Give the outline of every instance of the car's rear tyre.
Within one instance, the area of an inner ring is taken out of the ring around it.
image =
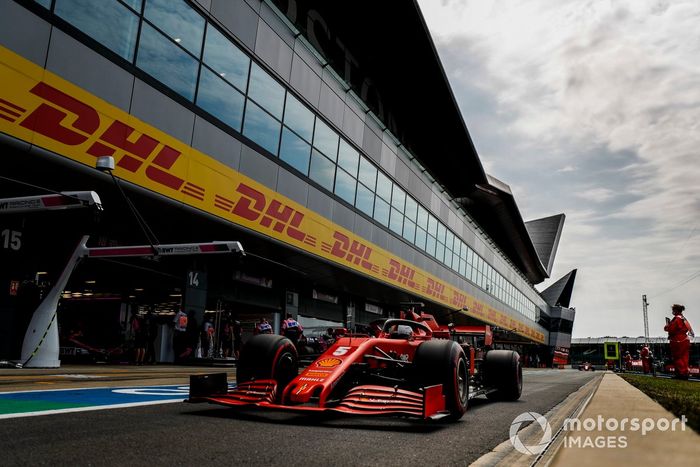
[[[442,384],[446,407],[449,412],[448,420],[458,420],[467,410],[469,395],[469,370],[467,360],[463,350],[456,342],[445,340],[431,340],[421,344],[416,351],[413,363],[415,380],[418,385],[424,387]]]
[[[296,348],[290,340],[282,336],[269,334],[261,334],[252,337],[243,345],[237,365],[237,383],[241,383],[253,380],[268,379],[274,379],[277,383],[277,397],[280,398],[285,388],[298,374],[298,353]]]
[[[522,391],[522,368],[518,353],[514,351],[502,350],[492,350],[486,353],[484,361],[484,368],[487,385],[496,390],[486,394],[490,400],[495,400],[514,401],[520,398]]]

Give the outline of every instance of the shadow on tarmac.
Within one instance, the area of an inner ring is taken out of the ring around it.
[[[288,426],[320,426],[364,430],[370,430],[407,433],[434,433],[465,422],[470,410],[477,410],[494,403],[483,397],[469,400],[469,409],[463,418],[457,421],[434,420],[421,420],[413,418],[390,415],[383,416],[349,415],[334,412],[305,414],[292,413],[281,410],[266,409],[222,407],[202,408],[198,410],[182,411],[182,415],[228,419]]]

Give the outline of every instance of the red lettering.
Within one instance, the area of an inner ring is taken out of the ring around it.
[[[264,195],[256,190],[242,183],[235,190],[243,195],[236,204],[233,210],[233,213],[248,220],[253,221],[257,220],[261,215],[266,204],[266,200]]]
[[[78,116],[72,124],[73,129],[66,127],[61,124],[68,115],[68,113],[43,103],[19,124],[19,125],[67,145],[77,145],[83,143],[99,128],[100,120],[97,111],[91,107],[40,81],[30,92],[71,113]],[[80,130],[83,134],[73,130]]]
[[[161,169],[154,166],[155,165],[167,170],[169,170],[182,153],[168,146],[164,146],[159,152],[153,160],[153,164],[147,167],[145,172],[147,177],[155,182],[160,183],[178,191],[184,182],[184,180]]]
[[[284,205],[277,200],[273,200],[268,207],[266,211],[266,215],[262,220],[260,224],[268,228],[272,222],[272,218],[277,219],[277,221],[272,229],[278,232],[282,232],[286,224],[294,211],[291,207]]]
[[[331,250],[331,254],[340,258],[345,258],[350,242],[348,237],[339,232],[335,231],[334,233],[334,237],[336,240]]]
[[[289,226],[287,228],[286,232],[288,236],[296,240],[300,241],[304,241],[306,234],[301,231],[297,228],[300,224],[303,219],[304,215],[297,211],[295,211]]]

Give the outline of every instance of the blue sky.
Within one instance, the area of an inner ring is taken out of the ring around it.
[[[524,219],[528,220],[564,212],[567,217],[552,276],[554,281],[574,268],[579,269],[572,305],[577,308],[574,337],[617,335],[637,336],[643,334],[641,295],[647,293],[650,303],[649,315],[651,335],[663,335],[664,316],[670,316],[670,304],[685,303],[687,317],[700,332],[700,59],[700,2],[651,0],[418,0],[485,171],[511,185]]]

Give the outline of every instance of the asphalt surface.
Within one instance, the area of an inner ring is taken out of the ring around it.
[[[181,403],[0,420],[0,465],[283,465],[287,466],[342,465],[409,465],[413,463],[433,465],[467,465],[508,438],[508,430],[513,419],[522,412],[533,411],[543,414],[596,375],[572,370],[525,370],[523,395],[519,401],[492,403],[483,398],[473,399],[470,409],[460,421],[448,424],[422,423],[390,418],[322,418],[270,412],[240,412],[220,406]]]

